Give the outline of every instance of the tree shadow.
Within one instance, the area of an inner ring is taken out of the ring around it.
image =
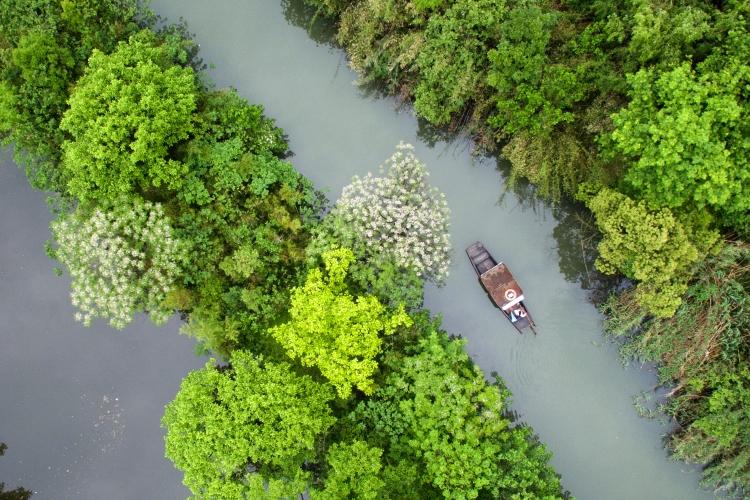
[[[336,39],[338,27],[336,22],[314,7],[307,4],[302,0],[282,0],[281,4],[284,16],[289,24],[304,29],[312,40],[319,44],[335,48],[341,48]]]
[[[596,269],[595,262],[598,256],[597,246],[601,240],[601,235],[596,227],[593,214],[581,203],[566,201],[554,207],[552,214],[558,223],[553,230],[553,236],[557,243],[558,263],[560,271],[568,281],[578,283],[583,289],[588,291],[590,300],[597,304],[602,302],[623,283],[623,279],[616,276],[605,275]]]

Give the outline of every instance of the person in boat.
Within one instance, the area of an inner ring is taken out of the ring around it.
[[[523,307],[520,307],[514,310],[511,310],[509,318],[514,323],[518,321],[519,319],[524,318],[528,315]]]

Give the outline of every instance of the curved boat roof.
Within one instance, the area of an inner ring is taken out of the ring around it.
[[[504,263],[501,262],[480,275],[480,280],[494,302],[503,310],[507,310],[524,300],[523,291]]]

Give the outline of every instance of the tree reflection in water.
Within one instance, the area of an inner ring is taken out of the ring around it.
[[[33,492],[22,487],[18,487],[12,490],[5,490],[5,483],[0,482],[0,500],[27,500],[31,497]],[[0,456],[3,456],[8,446],[4,443],[0,442]]]

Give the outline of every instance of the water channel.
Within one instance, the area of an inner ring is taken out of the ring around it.
[[[334,200],[353,175],[375,170],[401,140],[412,143],[431,172],[431,181],[446,193],[452,212],[452,235],[456,258],[446,287],[426,289],[426,307],[443,316],[446,329],[467,339],[469,352],[485,372],[501,374],[514,394],[513,409],[533,427],[554,454],[553,463],[568,490],[580,499],[685,499],[712,498],[709,492],[699,489],[697,469],[670,461],[661,445],[666,426],[637,417],[631,397],[654,386],[655,374],[641,367],[622,368],[615,346],[601,337],[601,318],[577,282],[565,278],[584,270],[570,270],[560,255],[576,253],[578,242],[556,237],[559,220],[550,209],[505,191],[495,160],[472,159],[466,140],[432,143],[407,108],[399,110],[391,100],[374,97],[358,89],[341,50],[317,43],[301,28],[298,4],[245,0],[156,0],[152,8],[171,21],[183,16],[200,44],[202,59],[213,64],[211,74],[219,86],[234,86],[252,102],[265,104],[266,110],[289,135],[295,166]],[[0,439],[10,446],[0,462],[0,480],[38,491],[38,498],[182,498],[186,492],[179,484],[180,476],[164,458],[159,421],[163,405],[172,398],[183,375],[204,362],[192,355],[190,340],[178,335],[175,320],[159,330],[141,318],[124,332],[114,332],[101,323],[87,330],[74,323],[67,293],[68,280],[55,277],[43,249],[49,218],[42,193],[32,193],[7,158],[0,174],[0,337],[4,343],[0,355]],[[538,325],[539,336],[519,336],[491,305],[480,288],[462,250],[474,240],[482,240],[496,258],[506,261],[521,282]]]

